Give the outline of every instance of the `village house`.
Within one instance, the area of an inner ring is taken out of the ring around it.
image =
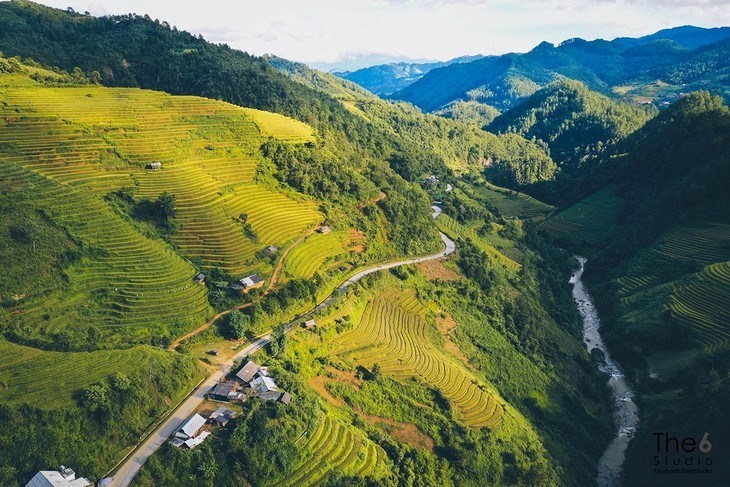
[[[194,413],[181,424],[175,432],[174,437],[169,443],[178,448],[184,448],[192,449],[200,444],[209,436],[210,432],[206,431],[201,431],[203,427],[206,423],[206,419],[202,416],[196,413]]]
[[[425,181],[431,184],[435,184],[439,182],[439,181],[438,177],[434,175],[430,175]]]
[[[243,382],[247,384],[251,382],[261,368],[259,365],[254,362],[249,360],[237,373],[236,376],[238,378]]]
[[[240,286],[243,293],[247,293],[251,290],[263,287],[264,283],[264,279],[257,275],[258,274],[254,274],[239,280]]]
[[[316,324],[315,320],[313,318],[302,323],[302,327],[308,330],[311,330],[315,328]]]
[[[277,400],[282,394],[272,378],[260,375],[251,381],[251,387],[260,398],[265,401],[273,400]]]
[[[185,440],[196,437],[206,422],[206,419],[197,413],[195,413],[187,418],[178,428],[175,433],[175,437]]]
[[[160,162],[151,162],[148,167],[153,170],[155,171],[161,169],[162,165],[162,163]]]
[[[26,484],[26,487],[84,487],[93,486],[93,483],[88,479],[81,477],[77,478],[74,470],[61,464],[59,471],[40,471]]]
[[[199,273],[199,274],[195,276],[194,280],[197,284],[201,285],[205,285],[205,276],[203,273]]]
[[[278,247],[273,245],[270,245],[263,250],[263,253],[268,256],[274,256],[278,251]]]
[[[287,405],[291,402],[292,398],[292,396],[289,392],[285,392],[280,396],[279,401],[284,404]]]
[[[321,225],[317,230],[318,233],[323,234],[329,234],[331,231],[330,227],[326,225]]]
[[[225,382],[220,382],[216,384],[205,394],[205,399],[213,401],[223,402],[240,401],[244,399],[244,395],[238,392],[238,384],[233,381],[227,381]]]
[[[220,407],[212,413],[208,419],[209,422],[217,426],[224,427],[226,426],[228,422],[236,416],[236,413],[230,409],[224,407]]]

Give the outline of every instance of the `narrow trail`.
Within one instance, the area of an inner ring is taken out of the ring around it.
[[[205,380],[176,408],[164,419],[156,429],[145,438],[119,464],[111,480],[110,487],[128,487],[151,455],[163,445],[185,419],[196,410],[205,399],[205,393],[230,372],[234,362],[247,356],[261,349],[270,342],[271,332],[258,337],[223,364]],[[372,266],[362,270],[345,280],[335,290],[312,309],[288,324],[288,329],[293,328],[296,321],[311,313],[324,308],[330,303],[335,295],[345,291],[349,286],[370,274],[378,271],[421,262],[443,258],[455,251],[455,243],[440,231],[439,236],[444,244],[443,250],[434,254],[391,262]],[[214,323],[220,317],[236,309],[241,309],[252,304],[247,304],[221,312],[213,318],[205,325],[176,341],[178,344],[184,339],[201,332]],[[292,245],[290,249],[306,237],[306,235]],[[434,219],[440,214],[440,210],[434,212]],[[281,263],[286,256],[282,254]]]

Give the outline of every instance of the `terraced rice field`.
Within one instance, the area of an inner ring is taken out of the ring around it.
[[[617,196],[612,188],[607,188],[586,198],[560,213],[541,223],[538,228],[543,230],[556,237],[567,240],[578,242],[586,242],[592,244],[597,244],[607,237],[614,230],[621,206],[621,201]]]
[[[237,276],[253,270],[266,273],[254,257],[256,251],[270,244],[282,246],[322,220],[315,202],[302,197],[290,198],[259,185],[254,181],[261,140],[268,136],[295,143],[313,140],[311,127],[285,117],[196,97],[176,96],[145,90],[90,87],[50,88],[35,86],[3,86],[0,92],[0,176],[5,181],[25,187],[42,209],[93,253],[68,271],[69,287],[36,303],[20,302],[14,320],[47,333],[72,328],[84,330],[92,323],[106,337],[115,337],[111,345],[139,341],[164,334],[165,327],[175,323],[179,333],[213,314],[207,302],[206,289],[191,282],[198,270],[164,241],[143,235],[137,227],[106,204],[104,196],[123,187],[132,187],[135,198],[156,198],[165,191],[175,196],[179,229],[172,241],[184,258],[200,260],[204,267],[216,265]],[[244,232],[244,220],[257,236],[251,240]],[[146,169],[151,162],[162,162],[161,170]]]
[[[521,265],[505,255],[496,248],[485,241],[477,232],[479,226],[475,225],[464,225],[460,223],[453,218],[445,214],[441,214],[436,221],[437,227],[442,231],[453,238],[459,238],[471,240],[481,251],[485,253],[492,259],[500,263],[508,268],[516,271],[520,269]]]
[[[295,468],[283,479],[271,485],[284,486],[315,486],[321,484],[329,472],[336,470],[350,476],[361,477],[375,474],[382,464],[386,456],[384,451],[369,439],[351,427],[343,424],[329,415],[324,415],[320,420],[315,430],[310,436],[305,448],[306,454],[305,460]]]
[[[336,353],[368,368],[378,363],[384,373],[397,379],[418,378],[437,388],[451,403],[457,419],[473,428],[494,427],[500,424],[504,410],[485,385],[464,366],[435,346],[430,337],[432,325],[426,319],[427,310],[417,299],[413,290],[388,289],[368,302],[360,321],[352,330],[343,333],[337,337]]]
[[[656,245],[633,260],[626,275],[617,280],[620,296],[627,302],[634,300],[644,292],[669,282],[672,290],[666,307],[671,310],[674,318],[689,325],[700,343],[709,351],[730,347],[730,224],[705,224],[677,228],[665,235]]]
[[[28,403],[41,408],[50,408],[67,406],[75,403],[77,399],[76,395],[92,384],[97,383],[120,372],[131,376],[156,365],[161,360],[168,362],[175,359],[162,351],[146,347],[138,347],[127,350],[113,351],[78,352],[74,353],[48,352],[0,341],[0,383],[3,401],[13,403]]]
[[[349,252],[362,243],[362,238],[350,231],[337,231],[324,235],[316,233],[308,237],[305,241],[294,248],[286,259],[284,268],[288,277],[297,278],[311,278],[317,270],[322,269],[326,262],[328,267],[333,267],[345,260]]]
[[[487,183],[475,185],[471,188],[476,198],[494,207],[502,216],[541,221],[548,217],[553,212],[554,207],[546,204],[528,195]]]

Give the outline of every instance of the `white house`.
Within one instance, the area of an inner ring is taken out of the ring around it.
[[[77,478],[73,469],[61,465],[60,471],[39,471],[26,485],[26,487],[85,487],[94,486],[91,481],[82,477]]]

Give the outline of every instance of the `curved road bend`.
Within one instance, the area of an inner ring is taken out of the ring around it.
[[[271,333],[260,337],[237,353],[223,366],[204,381],[122,464],[114,475],[110,487],[128,487],[149,457],[168,440],[179,426],[204,400],[205,393],[224,377],[230,370],[234,362],[264,347],[270,341]],[[440,231],[439,233],[444,245],[444,250],[436,254],[378,265],[361,271],[349,278],[308,314],[326,307],[331,302],[334,295],[346,290],[348,286],[375,272],[401,266],[439,259],[455,251],[455,243]],[[436,218],[441,212],[440,208],[434,207],[433,217]],[[294,320],[299,321],[301,317]]]

